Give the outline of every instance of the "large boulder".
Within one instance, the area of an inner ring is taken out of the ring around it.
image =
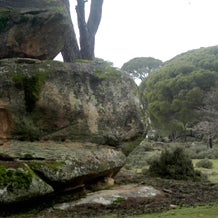
[[[17,58],[13,59],[6,59],[0,60],[0,99],[4,104],[5,113],[10,114],[10,118],[8,126],[11,126],[11,137],[20,140],[56,140],[63,141],[68,140],[84,142],[90,142],[117,146],[125,141],[130,141],[136,139],[143,131],[143,127],[140,114],[140,106],[137,94],[137,87],[133,80],[123,73],[115,68],[99,63],[93,62],[79,63],[64,63],[52,61],[41,61],[33,59],[28,59]]]
[[[0,206],[5,204],[14,203],[31,199],[38,198],[41,196],[60,194],[60,190],[64,191],[66,189],[75,189],[79,187],[85,187],[91,184],[95,184],[99,181],[103,181],[107,178],[112,178],[120,169],[125,163],[125,155],[120,151],[114,150],[113,148],[89,143],[84,144],[80,143],[64,142],[66,143],[44,142],[31,142],[9,141],[7,147],[0,147]]]
[[[17,1],[11,0],[0,0],[0,58],[13,57],[29,57],[41,59],[52,59],[59,53],[63,46],[65,41],[65,37],[69,28],[69,22],[70,16],[62,0],[42,0],[38,1],[34,0],[21,0]]]

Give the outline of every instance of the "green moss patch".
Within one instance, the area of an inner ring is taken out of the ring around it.
[[[35,74],[30,76],[22,73],[13,73],[11,74],[12,78],[15,83],[15,86],[19,89],[23,89],[24,91],[26,108],[27,112],[32,112],[35,106],[35,105],[39,98],[39,94],[41,89],[41,87],[46,78],[48,74],[49,73],[42,72],[38,72]]]
[[[122,75],[122,72],[117,69],[117,68],[109,66],[105,66],[107,67],[100,68],[96,68],[94,72],[94,75],[99,78],[102,79],[106,79],[113,80],[120,79]]]
[[[49,161],[45,162],[32,162],[31,161],[30,166],[34,168],[35,170],[44,168],[45,167],[51,169],[51,170],[56,172],[56,171],[60,170],[60,168],[66,163],[63,161]]]
[[[12,192],[16,190],[17,189],[27,189],[29,188],[32,181],[32,175],[27,167],[17,168],[18,169],[10,168],[5,167],[7,166],[1,165],[0,166],[0,187],[7,187],[7,191]]]

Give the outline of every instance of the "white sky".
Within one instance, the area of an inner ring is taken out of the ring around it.
[[[120,67],[126,62],[135,57],[153,57],[165,61],[170,59],[179,54],[192,49],[203,47],[218,45],[218,0],[104,0],[102,19],[96,37],[95,56],[113,62],[115,67]],[[75,15],[74,4],[75,0],[70,0],[71,4],[71,13]],[[74,26],[77,27],[77,20],[73,17]]]

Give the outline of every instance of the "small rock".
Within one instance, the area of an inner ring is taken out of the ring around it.
[[[176,209],[177,207],[177,205],[175,205],[171,204],[170,207],[172,209]]]

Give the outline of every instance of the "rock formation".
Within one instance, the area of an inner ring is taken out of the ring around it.
[[[30,0],[21,0],[17,1],[11,0],[1,0],[0,3],[0,58],[11,57],[30,57],[40,59],[53,59],[60,51],[63,48],[66,34],[69,29],[69,14],[62,1],[64,0],[49,0],[51,1],[43,0],[38,1]]]
[[[125,163],[125,156],[120,152],[107,145],[117,146],[126,141],[131,142],[141,135],[143,128],[140,115],[140,106],[137,96],[137,88],[132,79],[122,72],[114,68],[101,63],[91,62],[64,63],[52,61],[42,61],[34,59],[20,58],[0,59],[0,100],[4,103],[2,107],[4,113],[9,115],[9,118],[4,117],[10,131],[6,147],[0,147],[0,204],[12,203],[27,199],[46,195],[54,193],[58,190],[63,190],[67,187],[72,189],[102,180],[109,181]],[[21,183],[17,182],[21,177]]]
[[[79,187],[86,187],[87,184],[95,183],[102,180],[106,177],[113,177],[125,163],[125,158],[122,152],[116,151],[109,147],[103,146],[99,146],[89,143],[85,144],[68,142],[69,143],[45,142],[25,142],[11,141],[6,148],[0,147],[0,199],[0,206],[6,204],[18,202],[39,197],[57,192],[63,191],[70,188],[75,189]]]
[[[0,131],[0,145],[5,144],[7,139],[7,146],[0,146],[0,206],[52,194],[58,193],[62,190],[86,186],[101,180],[113,184],[113,177],[125,163],[126,158],[122,152],[109,146],[118,146],[125,142],[131,142],[143,133],[140,111],[140,106],[137,94],[137,87],[133,80],[122,72],[104,63],[96,62],[78,61],[74,63],[63,63],[44,59],[53,59],[63,47],[65,36],[69,27],[69,15],[61,0],[21,0],[17,1],[9,0],[0,0]]]
[[[114,68],[92,63],[65,63],[50,61],[42,61],[31,59],[21,59],[8,59],[0,60],[0,74],[1,78],[0,85],[0,98],[7,102],[12,118],[13,128],[11,134],[11,138],[22,140],[56,140],[60,141],[69,140],[84,142],[90,142],[115,146],[120,144],[124,141],[131,141],[142,133],[143,129],[140,114],[140,107],[137,95],[137,88],[134,82],[126,75]]]

